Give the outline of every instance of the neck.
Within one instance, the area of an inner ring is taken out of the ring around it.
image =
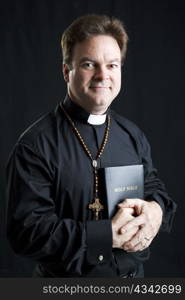
[[[92,107],[94,108],[85,106],[83,104],[79,103],[78,103],[72,99],[71,99],[73,102],[77,104],[88,113],[90,114],[97,115],[102,115],[106,113],[107,109],[108,108],[102,107]]]
[[[106,113],[107,109],[108,108],[92,108],[94,109],[89,109],[88,112],[89,113],[93,115],[102,115]]]
[[[87,123],[95,125],[100,125],[104,123],[105,123],[107,115],[111,113],[110,112],[109,108],[106,110],[104,114],[95,114],[89,113],[87,109],[85,109],[76,102],[77,101],[72,101],[69,95],[66,95],[66,96],[63,102],[64,106],[69,113],[72,118],[74,119],[78,119],[78,121]],[[102,111],[103,113],[103,110]]]
[[[97,106],[93,107],[89,107],[85,105],[82,104],[84,103],[80,103],[74,100],[74,98],[71,94],[70,92],[69,95],[69,96],[72,102],[73,102],[79,106],[87,112],[87,113],[95,115],[101,115],[105,114],[108,108],[106,107],[99,107]]]

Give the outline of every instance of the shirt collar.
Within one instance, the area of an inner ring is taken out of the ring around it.
[[[86,111],[80,106],[73,102],[67,94],[66,96],[62,104],[63,104],[65,108],[72,118],[73,119],[75,119],[84,123],[88,123],[94,125],[100,125],[104,123],[105,123],[106,119],[107,113],[109,110],[109,108],[106,112],[106,114],[100,115],[95,115],[91,114]]]
[[[96,115],[90,114],[88,118],[87,122],[92,125],[100,125],[105,123],[106,118],[106,114],[100,115]]]

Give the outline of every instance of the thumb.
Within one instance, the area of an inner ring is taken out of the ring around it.
[[[134,208],[136,214],[139,215],[141,212],[143,204],[143,200],[142,200],[138,198],[128,198],[126,199],[122,202],[118,204],[118,207],[121,208]]]
[[[127,208],[125,207],[129,208],[133,208],[137,202],[138,201],[135,201],[140,199],[132,198],[128,198],[124,199],[121,203],[118,204],[119,207],[124,207]]]

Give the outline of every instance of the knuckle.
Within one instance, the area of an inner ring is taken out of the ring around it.
[[[146,242],[147,241],[143,240],[141,242],[142,247],[145,247],[146,246]]]
[[[143,231],[140,230],[138,236],[138,240],[142,240],[144,238],[144,234]]]
[[[127,249],[129,249],[133,247],[133,243],[131,242],[127,242],[125,246],[126,246]]]
[[[122,206],[119,208],[119,210],[121,214],[125,214],[126,210],[126,208]]]

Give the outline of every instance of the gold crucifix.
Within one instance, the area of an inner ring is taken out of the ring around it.
[[[99,212],[104,209],[104,207],[100,202],[99,198],[96,198],[94,203],[90,204],[89,205],[89,209],[92,209],[95,213],[94,218],[95,216],[95,220],[99,220]]]

